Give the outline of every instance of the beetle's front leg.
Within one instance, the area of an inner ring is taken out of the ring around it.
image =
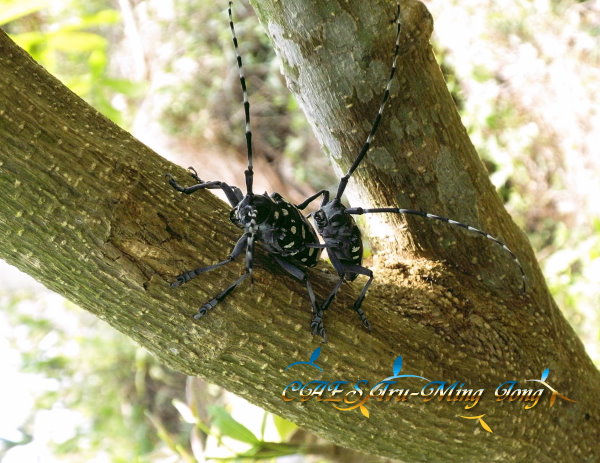
[[[187,271],[176,277],[176,280],[170,286],[174,288],[188,282],[200,274],[230,263],[240,255],[245,247],[247,242],[247,236],[244,234],[238,241],[234,247],[230,255],[225,260],[209,266],[201,267],[193,270]]]
[[[242,200],[243,195],[238,187],[228,185],[227,183],[219,181],[211,181],[203,182],[198,176],[196,172],[192,167],[190,173],[194,179],[201,183],[188,187],[184,187],[178,184],[174,177],[170,173],[164,174],[168,182],[173,188],[182,193],[189,195],[199,190],[206,189],[221,189],[225,194],[231,206],[234,207]]]

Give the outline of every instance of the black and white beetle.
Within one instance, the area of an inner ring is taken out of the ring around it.
[[[369,150],[382,118],[382,114],[389,96],[391,84],[396,71],[396,64],[399,53],[401,24],[400,19],[400,7],[398,3],[396,20],[397,26],[397,32],[391,71],[378,112],[373,122],[366,140],[353,163],[346,174],[341,179],[335,196],[331,201],[329,191],[322,190],[313,195],[297,206],[301,211],[319,196],[323,196],[320,208],[313,215],[316,226],[325,243],[331,262],[339,276],[339,280],[322,306],[322,312],[328,308],[344,281],[354,281],[360,274],[369,277],[353,307],[365,327],[370,330],[370,323],[361,307],[363,301],[374,276],[372,271],[362,265],[363,255],[363,247],[361,233],[352,215],[358,215],[370,213],[394,213],[419,216],[444,222],[449,224],[458,226],[481,235],[501,246],[514,260],[520,271],[522,279],[522,291],[526,289],[525,274],[522,266],[515,254],[501,241],[487,233],[469,225],[444,217],[415,210],[389,207],[366,209],[360,207],[348,208],[341,202],[342,196],[352,174],[357,169]]]
[[[286,272],[305,283],[313,312],[311,331],[327,339],[323,321],[323,313],[331,304],[343,282],[355,280],[360,274],[369,277],[353,307],[365,327],[370,329],[370,324],[361,308],[366,293],[373,280],[373,271],[362,266],[363,248],[361,233],[352,216],[368,213],[394,213],[415,215],[459,226],[494,241],[510,254],[520,269],[525,290],[525,275],[519,260],[503,242],[485,232],[460,222],[436,215],[414,210],[395,208],[346,208],[340,200],[352,174],[360,164],[369,150],[382,118],[383,111],[389,96],[391,84],[396,71],[396,64],[400,46],[400,6],[397,7],[397,32],[391,71],[378,112],[373,122],[368,136],[357,157],[348,171],[340,180],[336,196],[331,200],[328,190],[321,190],[296,206],[285,201],[278,193],[255,195],[252,190],[253,177],[252,152],[249,106],[245,80],[231,13],[232,2],[229,2],[229,16],[244,102],[248,167],[245,172],[246,186],[246,196],[238,188],[219,181],[202,181],[194,169],[190,168],[191,176],[199,183],[189,187],[181,187],[171,175],[167,174],[168,182],[178,191],[187,194],[203,189],[222,189],[233,208],[230,214],[231,222],[245,230],[227,259],[212,265],[188,271],[178,276],[172,287],[176,287],[189,281],[200,274],[230,263],[246,250],[246,266],[244,274],[237,280],[200,308],[194,318],[201,318],[238,287],[253,271],[254,242],[263,242],[268,252]],[[330,259],[340,278],[322,306],[317,305],[314,293],[306,272],[306,268],[316,266],[323,248],[327,248]],[[324,197],[320,206],[313,216],[318,231],[326,244],[320,244],[316,232],[300,211],[320,196]]]
[[[245,272],[241,277],[200,308],[194,318],[200,318],[222,301],[242,283],[249,275],[252,279],[254,242],[262,242],[269,253],[286,272],[305,283],[313,312],[311,327],[312,332],[325,338],[325,332],[322,321],[322,310],[316,302],[314,293],[306,272],[306,268],[315,266],[324,246],[320,244],[315,230],[297,207],[286,201],[278,193],[258,195],[253,193],[252,136],[250,125],[249,104],[244,74],[232,17],[232,2],[229,2],[228,13],[243,97],[248,166],[245,172],[246,192],[244,196],[240,189],[220,181],[202,181],[193,168],[189,169],[192,176],[198,183],[189,187],[181,187],[171,175],[167,174],[169,184],[178,191],[187,194],[204,189],[222,189],[233,209],[230,214],[230,220],[244,232],[226,259],[213,265],[198,268],[180,274],[170,287],[176,287],[186,283],[200,274],[230,263],[246,250]]]

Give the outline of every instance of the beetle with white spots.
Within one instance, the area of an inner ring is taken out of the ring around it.
[[[391,84],[396,71],[396,64],[399,53],[401,25],[400,18],[400,8],[398,4],[396,21],[397,29],[394,53],[391,70],[378,111],[365,142],[347,173],[341,178],[336,195],[331,201],[329,191],[323,189],[306,200],[297,207],[302,210],[321,195],[322,201],[319,209],[313,215],[317,230],[325,242],[328,255],[339,277],[338,281],[321,308],[323,312],[329,307],[344,281],[354,281],[360,274],[369,278],[354,303],[353,308],[366,328],[370,330],[371,326],[361,306],[374,276],[372,271],[362,265],[363,249],[361,233],[352,216],[371,213],[393,213],[418,216],[447,223],[478,234],[496,243],[511,256],[520,271],[522,283],[522,292],[526,287],[526,280],[523,268],[517,257],[502,241],[483,231],[469,225],[437,215],[414,210],[390,207],[366,209],[359,207],[347,208],[341,201],[342,196],[352,174],[357,169],[369,150],[381,121],[383,112],[390,93]]]
[[[190,168],[190,173],[197,184],[189,187],[181,187],[171,175],[166,174],[170,185],[178,191],[187,194],[204,189],[222,189],[232,207],[229,220],[244,231],[229,256],[223,261],[182,273],[170,286],[177,287],[204,273],[232,262],[245,251],[246,258],[245,271],[238,279],[208,302],[199,308],[194,318],[202,317],[235,290],[248,276],[252,277],[254,248],[255,242],[262,242],[267,251],[285,271],[305,284],[312,308],[311,332],[327,340],[323,319],[324,311],[330,306],[344,281],[353,281],[360,275],[369,277],[352,307],[368,330],[371,326],[361,306],[373,278],[373,272],[362,265],[363,255],[362,235],[352,216],[369,213],[392,213],[414,215],[447,223],[478,234],[496,243],[513,258],[521,273],[523,287],[525,291],[525,273],[516,255],[501,241],[487,233],[469,225],[440,216],[420,211],[390,207],[367,209],[359,207],[347,208],[340,200],[353,172],[357,169],[369,150],[381,121],[396,70],[396,65],[399,54],[401,25],[399,4],[395,21],[397,30],[391,71],[384,91],[382,100],[366,140],[349,170],[340,180],[335,198],[331,199],[328,190],[321,190],[296,206],[286,201],[277,193],[258,195],[253,193],[252,137],[247,89],[231,13],[231,1],[229,11],[230,24],[243,95],[248,166],[245,172],[246,195],[237,187],[218,181],[202,181],[194,169]],[[307,268],[316,266],[323,248],[327,248],[331,262],[340,278],[322,305],[318,304],[307,273]],[[319,197],[323,197],[321,205],[313,215],[317,230],[325,244],[319,243],[318,234],[301,211]]]
[[[230,1],[228,11],[242,90],[245,115],[245,126],[248,166],[245,172],[246,192],[244,196],[239,188],[220,181],[202,181],[193,168],[189,168],[191,176],[197,183],[189,187],[180,186],[171,174],[167,174],[168,183],[178,191],[188,195],[203,189],[222,189],[233,208],[230,213],[230,220],[244,232],[235,245],[229,256],[224,260],[212,265],[200,267],[180,274],[170,287],[177,287],[204,273],[232,262],[245,251],[245,272],[234,282],[208,302],[200,307],[193,318],[200,319],[235,290],[248,276],[252,277],[254,249],[255,242],[262,242],[268,252],[285,271],[305,284],[311,305],[312,310],[311,331],[325,339],[325,332],[322,322],[322,311],[316,301],[313,289],[307,274],[306,268],[315,266],[318,261],[323,247],[314,229],[297,207],[284,200],[279,193],[258,195],[253,193],[253,171],[252,134],[250,124],[250,108],[243,69],[233,22]],[[300,236],[297,229],[301,230]]]

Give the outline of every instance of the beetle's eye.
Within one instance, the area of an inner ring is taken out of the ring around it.
[[[331,224],[334,225],[340,225],[342,222],[342,217],[341,215],[337,215],[333,217],[332,217],[330,221]]]
[[[236,209],[234,209],[230,211],[230,221],[234,224],[239,227],[243,227],[243,225],[238,214],[239,211]]]

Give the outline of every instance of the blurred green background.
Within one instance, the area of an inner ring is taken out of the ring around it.
[[[518,0],[425,1],[435,19],[434,47],[451,91],[471,137],[511,215],[530,238],[555,299],[579,335],[596,364],[600,365],[600,35],[600,1]],[[125,337],[4,263],[0,268],[0,370],[0,456],[3,462],[192,462],[213,458],[261,458],[294,461],[373,461],[321,441],[284,420],[260,410],[216,386],[168,370]],[[0,26],[38,61],[94,107],[166,157],[182,165],[204,165],[203,176],[241,185],[245,153],[241,97],[224,2],[180,0],[0,0]],[[257,188],[280,192],[295,202],[319,188],[332,188],[336,180],[294,99],[286,88],[276,57],[248,4],[237,1],[234,16],[250,92],[255,151],[259,154]]]

